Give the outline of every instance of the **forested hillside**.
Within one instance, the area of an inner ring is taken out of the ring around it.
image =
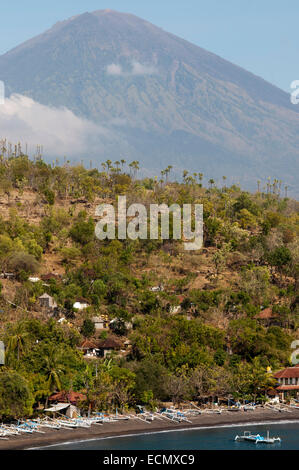
[[[299,319],[299,203],[289,198],[283,183],[277,180],[258,183],[255,194],[242,191],[238,186],[227,187],[225,176],[221,187],[216,187],[212,178],[207,189],[202,186],[203,174],[184,172],[181,182],[172,181],[171,165],[156,179],[138,179],[138,162],[105,162],[101,171],[78,166],[47,164],[40,158],[32,161],[18,148],[9,158],[3,153],[0,163],[0,269],[1,276],[0,319],[0,338],[6,346],[6,365],[0,369],[0,418],[5,419],[30,414],[47,403],[54,391],[80,391],[86,398],[81,406],[108,409],[113,406],[130,407],[138,403],[152,406],[163,400],[181,401],[216,396],[232,396],[236,398],[262,398],[274,384],[267,368],[275,370],[289,364],[292,342],[296,337]],[[95,238],[95,208],[100,203],[117,203],[118,195],[126,195],[128,204],[139,202],[148,207],[150,203],[202,203],[204,207],[204,248],[195,252],[185,252],[182,241],[164,240],[124,240],[100,241]],[[104,358],[83,358],[84,341],[94,344],[105,340],[117,346]],[[42,307],[38,297],[46,293],[54,299],[55,309],[51,312]],[[100,331],[96,330],[92,317],[103,317],[110,326]],[[81,310],[73,306],[77,302],[87,306]]]

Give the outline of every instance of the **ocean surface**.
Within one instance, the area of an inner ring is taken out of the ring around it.
[[[257,424],[208,428],[196,429],[192,430],[164,431],[156,433],[148,433],[121,437],[105,438],[81,441],[49,446],[44,448],[48,450],[159,450],[299,450],[299,422],[290,422],[286,421],[278,424]],[[235,435],[242,435],[244,430],[249,430],[253,433],[266,436],[268,429],[270,432],[270,437],[281,437],[281,443],[269,444],[258,444],[242,442],[235,442]]]

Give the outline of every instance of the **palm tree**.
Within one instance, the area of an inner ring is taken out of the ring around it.
[[[183,172],[183,179],[186,185],[186,180],[188,173],[187,169],[186,171],[185,169]]]
[[[258,193],[260,193],[260,186],[261,182],[259,179],[257,182],[258,189]]]
[[[199,182],[199,186],[202,187],[203,173],[199,173],[197,174]]]
[[[17,351],[17,360],[19,363],[21,353],[23,352],[26,346],[26,344],[28,336],[28,331],[27,333],[25,329],[23,323],[16,323],[13,327],[11,331],[11,335],[9,337],[7,345],[8,347],[8,352],[13,352]]]
[[[136,178],[137,172],[139,169],[139,161],[132,161],[129,165],[129,167],[133,169],[134,171],[134,179]]]
[[[288,188],[289,190],[288,186],[285,186],[285,198],[289,197],[288,196]]]
[[[212,188],[215,183],[214,179],[210,179],[209,182],[211,190]]]
[[[108,159],[105,163],[106,163],[107,170],[108,176],[112,167],[112,161]]]
[[[172,169],[173,168],[172,165],[170,165],[165,169],[166,183],[168,182],[168,176],[170,173],[170,172]]]
[[[61,381],[60,379],[63,372],[63,366],[61,360],[61,356],[59,350],[53,346],[49,350],[48,355],[43,359],[45,360],[44,365],[44,372],[46,376],[50,394],[55,390],[61,390]]]

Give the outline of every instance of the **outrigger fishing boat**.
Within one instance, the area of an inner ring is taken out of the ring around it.
[[[281,442],[281,438],[279,437],[274,437],[270,438],[269,431],[267,431],[267,437],[264,437],[259,434],[253,434],[252,435],[250,431],[245,431],[243,435],[242,436],[238,436],[238,434],[235,438],[235,441],[246,441],[253,442],[256,444],[262,443],[269,444],[273,444],[277,442]]]
[[[163,408],[160,412],[161,416],[165,417],[167,419],[171,420],[171,421],[179,423],[183,421],[190,423],[191,423],[182,411],[173,409],[174,408]]]
[[[142,406],[138,405],[137,406],[139,410],[138,415],[137,413],[136,418],[146,422],[150,422],[154,421],[155,417],[155,415],[151,412],[144,410],[144,408]]]

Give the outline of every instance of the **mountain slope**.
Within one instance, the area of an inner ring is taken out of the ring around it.
[[[43,104],[68,107],[78,115],[100,123],[111,129],[116,140],[99,153],[99,159],[106,158],[118,159],[125,153],[128,158],[138,158],[146,169],[155,171],[168,164],[173,164],[179,169],[185,168],[203,172],[210,177],[220,177],[225,173],[230,181],[241,182],[249,187],[255,185],[256,179],[271,176],[280,178],[295,188],[295,177],[299,170],[299,106],[292,105],[287,94],[252,74],[133,15],[104,10],[77,16],[55,25],[52,29],[37,37],[28,41],[0,57],[0,78],[5,81],[8,92],[24,94]]]

